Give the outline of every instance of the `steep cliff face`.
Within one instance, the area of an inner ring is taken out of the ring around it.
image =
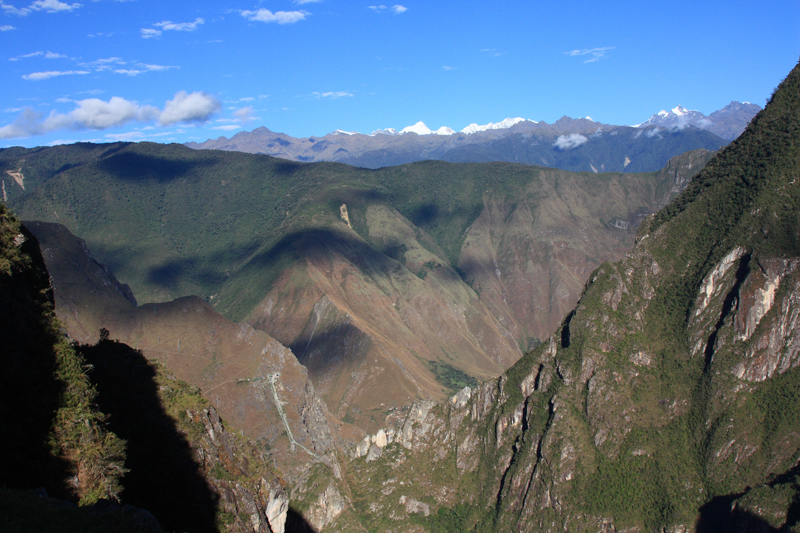
[[[737,141],[718,155],[675,202],[642,224],[634,250],[618,263],[604,263],[592,274],[574,311],[567,316],[557,333],[495,381],[458,393],[448,405],[417,404],[405,420],[382,432],[394,440],[376,451],[379,435],[357,448],[350,468],[356,506],[362,501],[367,526],[399,531],[414,525],[433,532],[443,525],[482,531],[717,531],[750,528],[797,528],[800,497],[796,476],[800,457],[800,372],[797,347],[800,183],[800,160],[796,155],[800,131],[800,66],[787,77],[764,110]]]

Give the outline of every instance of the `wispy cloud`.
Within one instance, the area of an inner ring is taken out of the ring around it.
[[[7,31],[11,31],[16,29],[15,27],[8,25],[2,25],[4,26],[0,26],[0,31],[4,32]]]
[[[499,51],[495,48],[485,48],[487,49],[482,49],[479,51],[483,54],[493,57],[499,57],[505,54],[507,52],[503,51]]]
[[[174,66],[165,66],[161,65],[147,64],[137,63],[133,69],[115,69],[114,72],[120,74],[131,76],[136,76],[143,73],[155,71],[165,71],[171,69],[176,69],[180,67]]]
[[[252,106],[246,106],[235,111],[234,115],[241,123],[246,124],[255,119],[254,115],[255,111]]]
[[[554,147],[562,151],[580,146],[588,141],[587,137],[576,133],[568,135],[563,135],[559,136],[553,144]]]
[[[407,7],[400,5],[394,5],[390,7],[383,5],[372,5],[367,8],[376,12],[390,12],[394,14],[400,14],[405,12],[409,9]]]
[[[240,12],[242,16],[251,21],[255,21],[267,23],[290,24],[305,20],[306,16],[310,14],[306,11],[279,11],[274,13],[266,9],[261,9],[254,11],[244,10]]]
[[[138,131],[133,131],[129,132],[115,134],[106,134],[104,137],[109,140],[118,141],[135,141],[140,140],[146,136],[143,133]]]
[[[202,18],[196,18],[194,22],[176,23],[169,21],[163,21],[152,25],[161,29],[149,28],[144,28],[140,30],[142,38],[153,38],[160,37],[164,31],[183,31],[190,32],[194,31],[206,21]]]
[[[154,24],[154,26],[159,27],[164,31],[194,31],[200,25],[204,24],[204,18],[196,18],[194,22],[180,23],[174,23],[170,21],[165,21],[158,23]]]
[[[2,8],[3,12],[7,14],[21,16],[26,16],[31,13],[32,10],[29,8],[17,8],[12,5],[6,4],[0,0],[0,8]]]
[[[335,92],[322,92],[324,93],[317,92],[313,92],[312,95],[317,98],[325,98],[336,99],[344,97],[353,97],[354,95],[353,93],[341,91]]]
[[[12,5],[4,3],[0,0],[0,8],[7,14],[19,16],[26,16],[35,11],[43,11],[48,13],[69,12],[81,7],[83,5],[78,3],[69,4],[55,0],[36,0],[27,7],[18,8]]]
[[[303,5],[313,3],[318,3],[322,1],[323,0],[294,0],[294,3],[298,5]]]
[[[24,109],[12,123],[0,128],[0,139],[18,138],[39,135],[59,130],[101,130],[124,125],[131,122],[148,122],[155,121],[163,127],[178,123],[205,122],[220,108],[219,101],[213,96],[203,92],[188,93],[181,90],[173,99],[166,102],[163,110],[119,97],[113,97],[107,101],[94,98],[75,101],[76,108],[67,113],[52,112],[46,116],[29,108]]]
[[[457,70],[458,68],[459,67],[447,66],[442,66],[443,70],[448,71]]]
[[[210,129],[218,130],[229,131],[239,129],[243,126],[230,124],[230,125],[215,126]]]
[[[21,59],[42,56],[48,59],[54,59],[65,58],[68,56],[61,54],[56,53],[49,51],[45,52],[41,51],[31,53],[9,58],[9,61],[17,61]]]
[[[590,55],[591,57],[585,60],[584,63],[589,63],[598,61],[607,57],[607,52],[614,49],[616,47],[599,47],[601,48],[586,49],[582,49],[565,52],[565,54],[572,57],[577,56],[583,56]]]
[[[71,70],[67,71],[56,71],[36,72],[22,76],[22,78],[26,80],[37,81],[51,78],[56,77],[68,75],[85,75],[91,73],[88,71],[78,71]]]

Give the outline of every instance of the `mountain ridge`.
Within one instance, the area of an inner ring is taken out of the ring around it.
[[[429,159],[457,162],[479,162],[502,161],[549,166],[574,171],[615,171],[632,172],[655,171],[663,167],[669,158],[689,150],[700,148],[716,150],[739,135],[752,117],[761,108],[757,105],[732,103],[708,116],[678,106],[681,115],[664,111],[654,115],[646,122],[634,127],[601,124],[588,117],[575,119],[565,116],[550,124],[516,117],[484,125],[471,124],[458,132],[446,127],[433,131],[421,121],[398,132],[395,128],[374,131],[371,135],[339,130],[321,137],[297,138],[273,132],[264,127],[199,143],[190,142],[185,145],[195,149],[218,149],[260,153],[298,161],[337,161],[368,168],[376,168]]]

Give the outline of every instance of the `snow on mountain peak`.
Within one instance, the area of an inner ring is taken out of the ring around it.
[[[421,120],[415,124],[407,127],[401,130],[399,134],[411,133],[415,133],[419,135],[428,135],[433,133]]]
[[[353,135],[359,133],[355,131],[351,132],[345,131],[341,129],[338,129],[332,133],[336,134]]]
[[[528,120],[517,116],[517,118],[508,118],[498,123],[491,123],[484,125],[480,125],[473,123],[461,130],[462,133],[470,134],[482,131],[501,129],[506,129],[511,127],[520,122]],[[529,121],[535,123],[537,121]]]
[[[689,113],[689,111],[680,105],[677,106],[671,110],[673,114],[678,115],[676,116],[681,116],[685,115]]]
[[[374,136],[379,134],[388,135],[396,135],[397,133],[396,129],[392,128],[388,128],[384,129],[378,129],[374,131],[370,134],[370,136]]]
[[[443,126],[437,130],[433,133],[437,135],[451,135],[455,133],[455,131],[449,127]]]

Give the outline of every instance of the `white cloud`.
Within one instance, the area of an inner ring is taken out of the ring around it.
[[[355,96],[349,92],[339,91],[336,92],[326,92],[322,93],[316,92],[312,93],[313,96],[317,98],[326,98],[337,99],[343,97],[351,97]]]
[[[11,5],[3,3],[4,2],[0,1],[0,6],[6,14],[8,14],[20,16],[24,16],[28,15],[32,10],[28,8],[17,8]]]
[[[241,128],[241,126],[237,125],[225,125],[221,126],[217,126],[210,128],[217,130],[230,131]]]
[[[35,52],[18,56],[9,58],[9,61],[18,61],[18,60],[32,57],[43,56],[47,59],[54,59],[65,58],[68,56],[61,54],[56,53],[49,51],[46,52],[40,51]]]
[[[616,47],[599,47],[601,48],[585,49],[579,49],[565,52],[565,54],[572,57],[579,56],[592,55],[589,59],[585,60],[584,63],[588,63],[595,62],[599,60],[607,57],[607,51],[614,49]]]
[[[577,133],[573,133],[569,135],[563,135],[559,136],[553,144],[553,146],[560,150],[565,150],[577,147],[587,142],[588,141],[587,137]]]
[[[37,135],[42,133],[40,123],[41,115],[29,108],[25,108],[10,125],[0,127],[0,139],[7,139],[21,137],[26,137],[30,135]]]
[[[389,11],[395,14],[400,14],[405,12],[409,9],[407,7],[400,5],[396,5],[389,7],[385,5],[372,5],[367,7],[375,12],[380,12]]]
[[[135,141],[143,138],[145,135],[138,131],[134,131],[130,132],[115,134],[106,134],[104,138],[116,141]]]
[[[37,0],[28,7],[31,9],[39,11],[45,11],[49,13],[54,13],[64,11],[71,11],[82,6],[82,4],[76,3],[72,4],[68,4],[61,2],[58,0]]]
[[[45,122],[52,121],[52,124],[60,124],[67,118],[71,123],[65,128],[74,129],[89,129],[100,130],[122,125],[132,121],[148,121],[158,116],[159,110],[152,106],[143,106],[119,97],[113,97],[107,102],[94,98],[87,99],[77,102],[78,107],[66,115],[59,116],[51,114]],[[61,129],[66,127],[62,126],[54,129]]]
[[[89,74],[89,71],[71,71],[57,71],[37,72],[22,76],[23,79],[37,81],[65,75],[82,75]]]
[[[246,124],[254,119],[254,109],[252,106],[248,106],[239,109],[234,112],[234,116],[241,122]]]
[[[173,99],[166,102],[163,111],[153,106],[146,106],[114,96],[108,101],[92,98],[76,101],[76,108],[67,113],[50,112],[47,116],[30,108],[25,108],[12,123],[0,128],[0,139],[35,136],[59,130],[101,130],[120,126],[132,122],[150,122],[156,119],[160,125],[169,125],[181,122],[191,122],[204,121],[219,108],[219,102],[213,97],[205,93],[197,92],[189,94],[181,90]],[[109,139],[116,134],[108,134]]]
[[[489,48],[485,49],[481,49],[480,52],[487,55],[494,57],[499,57],[505,54],[507,52],[503,51],[498,51],[497,49],[493,48]]]
[[[108,58],[103,58],[90,62],[79,63],[81,67],[86,68],[92,69],[99,72],[111,70],[116,65],[126,65],[127,63],[118,57],[110,57]]]
[[[174,66],[165,66],[161,65],[145,64],[138,63],[134,66],[138,67],[135,69],[115,69],[114,72],[120,74],[131,76],[136,76],[143,73],[154,71],[163,71],[180,67]]]
[[[22,55],[9,58],[9,61],[17,61],[21,59],[39,56],[44,54],[43,53],[42,51],[38,51],[31,53]]]
[[[279,24],[289,24],[304,20],[309,13],[305,11],[294,11],[288,12],[284,11],[280,11],[273,13],[266,9],[260,9],[256,11],[249,11],[247,10],[241,11],[241,15],[251,21],[257,21],[267,23],[275,22]]]
[[[8,25],[2,25],[4,26],[0,26],[0,31],[4,32],[7,31],[15,30],[16,28],[12,26]]]
[[[662,131],[660,128],[656,127],[654,128],[645,130],[645,134],[648,138],[652,138],[656,136],[660,136],[658,137],[661,138],[660,133]]]
[[[447,71],[456,70],[458,69],[458,67],[448,66],[442,66],[443,70]]]
[[[318,3],[322,1],[323,0],[294,0],[294,3],[300,5],[302,5],[312,3]]]
[[[194,31],[200,25],[204,24],[204,18],[196,18],[194,22],[182,23],[174,23],[170,21],[165,21],[158,23],[153,24],[154,26],[159,27],[164,31]]]
[[[196,18],[194,22],[174,23],[171,21],[163,21],[152,25],[162,29],[144,28],[140,29],[141,37],[147,39],[160,37],[164,31],[186,31],[190,32],[196,30],[198,26],[204,24],[204,18]]]
[[[166,102],[164,109],[159,118],[160,125],[169,125],[181,122],[205,122],[212,114],[220,109],[220,103],[215,97],[203,92],[196,92],[189,94],[183,90],[175,95],[173,99]]]

